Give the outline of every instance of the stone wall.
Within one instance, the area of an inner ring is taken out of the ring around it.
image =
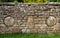
[[[16,4],[12,3],[0,3],[0,34],[3,33],[1,34],[6,33],[19,33],[17,32],[24,33],[60,33],[60,4],[58,3],[40,3],[42,4],[36,3],[31,4],[29,3],[20,3]]]

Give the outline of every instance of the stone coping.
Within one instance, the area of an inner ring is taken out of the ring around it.
[[[60,4],[59,2],[51,2],[39,3],[19,3],[19,2],[16,4]],[[11,5],[15,5],[15,3],[11,2],[0,2],[0,5],[5,5],[6,3],[6,5],[10,4]]]

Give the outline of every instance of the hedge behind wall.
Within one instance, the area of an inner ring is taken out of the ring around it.
[[[34,3],[37,2],[35,3],[47,2],[60,2],[60,0],[0,0],[0,2],[17,2],[28,3]]]

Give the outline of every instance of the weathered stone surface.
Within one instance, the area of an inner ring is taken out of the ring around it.
[[[60,30],[60,23],[57,23],[53,28],[53,32],[56,32],[54,33],[58,32],[59,34]]]
[[[0,33],[14,33],[18,32],[27,33],[60,33],[60,3],[40,3],[42,4],[36,3],[31,3],[33,4],[29,3],[19,3],[16,5],[13,3],[8,4],[10,3],[2,3],[0,6]]]
[[[13,26],[15,27],[7,27],[5,31],[7,33],[16,33],[21,32],[19,28],[20,27]]]
[[[38,30],[36,29],[31,29],[31,33],[38,33]]]
[[[49,16],[47,20],[47,24],[48,26],[52,26],[57,24],[57,19],[53,16]]]
[[[3,34],[5,33],[6,27],[4,24],[0,24],[0,33]]]
[[[30,33],[30,29],[22,29],[22,33]]]
[[[14,24],[14,19],[11,17],[7,17],[4,19],[4,23],[8,26],[10,26]]]
[[[29,16],[27,22],[29,24],[33,24],[33,17],[31,16]]]

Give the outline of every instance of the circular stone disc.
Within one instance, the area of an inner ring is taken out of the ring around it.
[[[4,19],[4,23],[8,26],[10,26],[14,24],[14,19],[11,17],[7,17]]]
[[[47,20],[47,24],[48,26],[52,26],[56,24],[57,23],[57,19],[53,16],[49,16]]]

